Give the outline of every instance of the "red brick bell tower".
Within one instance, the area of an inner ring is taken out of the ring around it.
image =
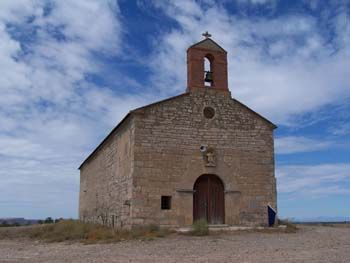
[[[206,38],[205,39],[189,47],[187,51],[187,79],[188,83],[187,87],[187,91],[191,92],[196,89],[211,89],[221,91],[225,91],[229,93],[228,87],[227,66],[227,52],[209,37],[212,36],[207,32],[202,35]],[[209,69],[205,69],[204,64],[206,59],[209,65]]]

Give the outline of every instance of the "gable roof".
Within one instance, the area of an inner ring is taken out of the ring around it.
[[[86,158],[80,165],[78,168],[80,170],[85,163],[96,153],[109,138],[115,133],[122,124],[126,122],[126,121],[129,117],[131,115],[132,111],[131,111],[112,129],[112,130],[102,141]]]
[[[189,47],[189,49],[192,48],[201,48],[206,49],[213,50],[225,53],[227,53],[227,51],[225,50],[218,44],[210,38],[207,38],[203,40],[197,43],[196,43]]]
[[[112,130],[102,141],[81,164],[78,168],[79,170],[102,146],[127,120],[128,119],[133,115],[140,112],[144,109],[158,104],[161,104],[168,101],[181,97],[189,95],[189,92],[188,92],[178,95],[162,100],[143,106],[130,111],[127,114]]]
[[[80,169],[103,145],[122,125],[124,123],[133,115],[141,112],[145,109],[156,105],[162,104],[169,101],[182,97],[188,96],[191,92],[187,92],[182,94],[178,95],[162,100],[143,106],[130,111],[112,130],[102,141],[92,152],[81,164],[78,169]],[[267,123],[272,126],[273,129],[276,129],[278,127],[276,125],[261,115],[250,108],[244,104],[233,98],[231,98],[232,100],[242,106],[255,115]]]
[[[273,129],[276,129],[277,127],[277,125],[276,125],[272,122],[255,111],[248,107],[248,106],[233,98],[230,98],[234,101],[245,108],[252,113],[261,119],[266,122],[270,125],[271,125]]]

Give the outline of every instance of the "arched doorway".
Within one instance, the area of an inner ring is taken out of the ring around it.
[[[198,177],[194,185],[193,211],[193,217],[194,221],[201,219],[205,219],[210,224],[224,224],[224,186],[221,180],[218,176],[210,174],[205,174]]]

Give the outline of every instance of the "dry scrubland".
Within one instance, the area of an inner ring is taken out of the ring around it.
[[[105,228],[68,221],[52,225],[30,227],[0,228],[0,263],[29,262],[27,263],[66,262],[214,262],[308,262],[350,262],[350,225],[319,225],[299,226],[296,232],[291,226],[285,231],[248,231],[225,233],[218,233],[196,237],[194,234],[205,234],[199,225],[197,231],[191,235],[181,235],[162,230],[152,226],[130,232],[114,232]],[[62,242],[57,241],[67,240]]]

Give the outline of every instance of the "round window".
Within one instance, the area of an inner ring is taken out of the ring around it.
[[[204,116],[209,119],[213,118],[215,115],[215,110],[211,107],[205,107],[203,111]]]

